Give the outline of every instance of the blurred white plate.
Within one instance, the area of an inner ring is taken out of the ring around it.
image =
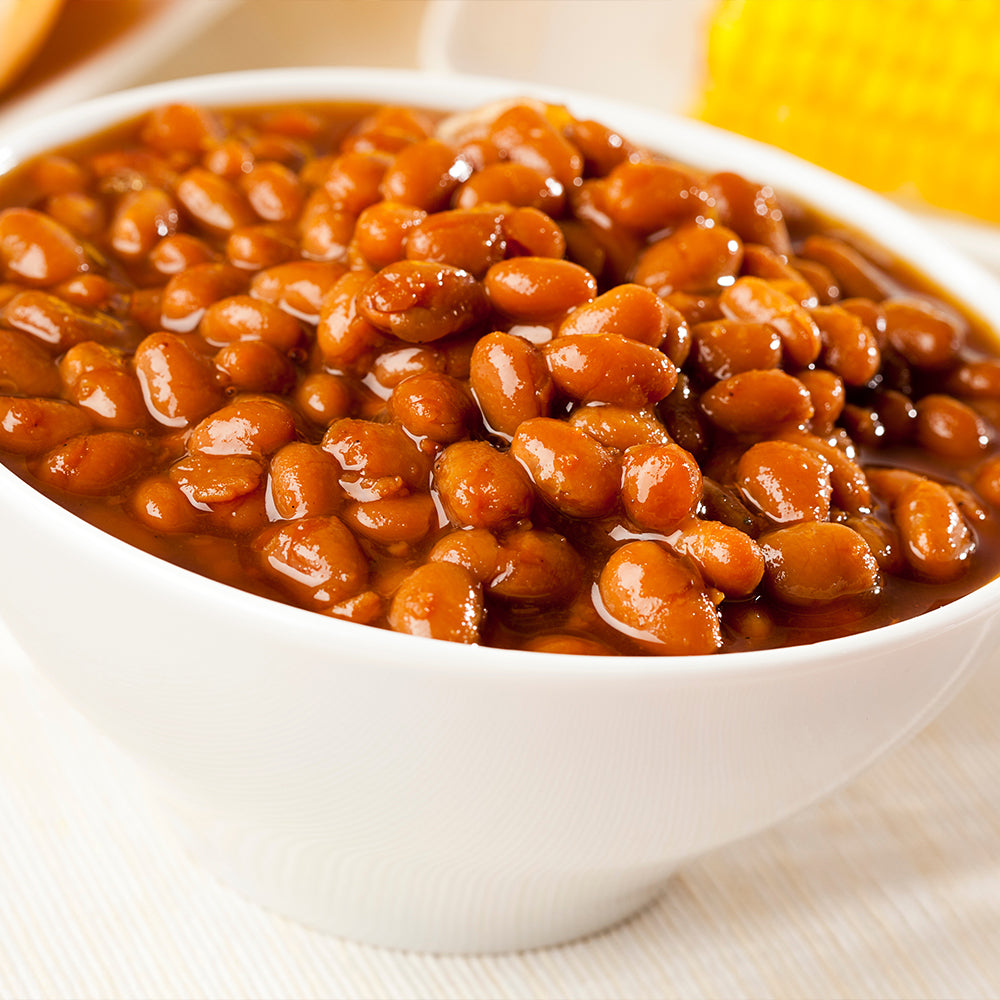
[[[77,101],[125,87],[157,65],[225,13],[239,0],[68,0],[44,46],[12,88],[0,98],[0,131]]]

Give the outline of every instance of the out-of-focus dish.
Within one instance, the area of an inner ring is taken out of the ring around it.
[[[0,5],[0,94],[12,83],[30,62],[52,28],[63,4],[63,0],[1,0]]]
[[[166,59],[170,54],[227,12],[239,0],[62,0],[61,4],[45,0],[8,0],[8,6],[30,10],[32,20],[42,26],[41,11],[48,9],[51,21],[35,35],[36,45],[19,67],[19,76],[9,78],[10,87],[0,95],[0,129],[5,129],[66,105],[125,86]]]

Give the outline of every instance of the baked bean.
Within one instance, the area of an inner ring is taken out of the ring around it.
[[[381,199],[380,185],[390,161],[384,155],[358,152],[348,152],[334,158],[323,181],[323,188],[333,206],[352,216],[356,216],[365,208]]]
[[[429,493],[415,493],[405,495],[348,504],[343,514],[343,519],[356,534],[384,546],[413,546],[420,542],[438,527],[438,512],[433,499]]]
[[[564,125],[564,133],[583,157],[584,176],[602,176],[610,172],[614,167],[628,159],[636,151],[630,142],[617,132],[601,123],[590,120],[579,120],[571,119]]]
[[[600,402],[636,408],[652,405],[669,395],[676,385],[677,373],[675,366],[662,352],[646,344],[614,334],[595,336],[584,334],[573,334],[560,337],[544,346],[542,351],[557,389],[570,398],[583,403]]]
[[[669,307],[651,290],[641,285],[629,283],[617,286],[573,310],[560,324],[558,336],[613,334],[659,348],[667,336],[672,320],[676,322]]]
[[[46,196],[59,193],[78,192],[84,190],[89,180],[88,174],[82,165],[65,156],[53,154],[48,154],[41,157],[28,167],[28,174],[33,185],[41,195]]]
[[[509,600],[543,604],[564,602],[572,598],[580,588],[583,577],[581,559],[567,539],[554,531],[524,528],[508,532],[502,539],[498,550],[496,574],[487,582],[489,595]]]
[[[493,331],[479,339],[472,352],[469,377],[471,387],[486,422],[492,430],[511,437],[524,420],[549,415],[554,388],[544,355],[530,342],[513,334]]]
[[[169,154],[179,150],[191,153],[199,153],[210,144],[222,138],[222,128],[217,116],[206,109],[194,106],[174,103],[155,110],[148,115],[141,132],[142,141],[154,149],[165,154]]]
[[[905,573],[907,564],[902,552],[902,548],[898,532],[893,524],[888,524],[870,514],[855,514],[847,517],[843,523],[862,536],[883,573],[898,575]]]
[[[520,207],[503,213],[501,217],[501,227],[505,244],[506,257],[525,256],[560,258],[564,257],[566,250],[566,238],[562,231],[549,215],[533,207]]]
[[[561,223],[569,242],[571,231],[575,228],[577,246],[585,239],[583,246],[588,256],[593,255],[600,268],[591,272],[601,279],[602,285],[617,284],[627,280],[636,257],[646,245],[644,235],[614,221],[610,213],[608,185],[603,178],[583,182],[570,191],[572,217]]]
[[[150,264],[160,275],[171,276],[180,273],[196,265],[213,262],[216,257],[215,253],[204,240],[187,233],[175,233],[160,240],[152,247],[148,255]]]
[[[42,290],[29,289],[14,295],[1,311],[4,324],[29,335],[59,354],[76,344],[89,340],[109,343],[124,344],[130,337],[130,332],[123,322],[111,315],[102,311],[80,308]]]
[[[410,108],[389,105],[378,108],[355,126],[345,140],[345,148],[364,150],[384,150],[394,152],[406,144],[426,137],[432,133],[433,125],[429,118],[422,113]]]
[[[47,451],[72,436],[86,432],[92,426],[89,417],[75,405],[60,400],[40,398],[0,396],[0,446],[5,451],[20,455],[34,455]]]
[[[935,393],[925,396],[916,403],[915,435],[917,443],[932,452],[948,458],[971,459],[981,454],[988,446],[990,440],[987,427],[982,418],[969,406],[950,396]]]
[[[945,369],[952,365],[964,341],[964,331],[952,321],[951,317],[942,310],[922,300],[893,299],[883,303],[887,336],[890,343],[910,364],[920,368],[935,371]]]
[[[239,138],[231,137],[212,144],[202,157],[201,165],[212,172],[231,180],[237,179],[253,168],[255,157],[247,142]]]
[[[881,356],[876,337],[858,316],[838,306],[826,306],[813,309],[811,315],[820,331],[822,342],[822,361],[825,367],[842,378],[849,385],[865,385],[876,375],[881,365]]]
[[[457,209],[428,215],[407,232],[405,255],[408,259],[447,264],[467,271],[480,280],[492,265],[504,259],[506,252],[506,240],[503,230],[504,213],[492,207],[468,209]]]
[[[483,615],[483,603],[481,589],[466,569],[456,564],[444,562],[431,562],[419,567],[410,573],[394,593],[388,612],[388,622],[391,629],[408,634],[469,644],[478,642],[480,625]]]
[[[428,486],[431,468],[430,460],[420,452],[404,431],[395,425],[379,424],[356,418],[342,418],[331,425],[322,439],[322,448],[333,455],[346,473],[354,473],[364,480],[399,480],[399,485],[394,492],[406,487],[412,490],[424,490]]]
[[[132,434],[116,431],[102,431],[75,436],[43,455],[33,467],[34,474],[46,485],[80,495],[104,495],[117,492],[153,461],[153,455],[148,441]]]
[[[628,160],[614,167],[606,177],[607,212],[615,222],[643,234],[649,234],[690,219],[706,211],[706,195],[689,172],[673,164],[650,160]]]
[[[177,428],[190,426],[222,404],[223,394],[209,361],[195,353],[185,340],[175,334],[164,332],[147,336],[134,351],[134,365],[148,410],[156,421],[168,427]]]
[[[832,502],[840,509],[854,513],[865,511],[870,507],[872,502],[871,491],[866,473],[856,461],[830,439],[825,439],[797,429],[781,431],[781,439],[808,449],[818,454],[831,465]]]
[[[579,429],[559,420],[540,416],[522,422],[512,439],[511,454],[524,466],[536,487],[550,503],[563,513],[574,517],[594,517],[603,515],[614,509],[620,486],[620,463],[616,455]]]
[[[341,467],[330,454],[317,446],[301,441],[290,441],[276,451],[270,460],[270,492],[275,511],[280,518],[287,520],[334,514],[343,506],[344,493],[339,483]]]
[[[732,433],[765,436],[786,427],[804,426],[812,417],[814,412],[809,392],[799,380],[780,370],[751,370],[734,375],[715,384],[702,395],[699,405],[703,413],[717,426]]]
[[[295,220],[301,212],[305,197],[302,183],[297,174],[282,163],[270,161],[256,161],[249,172],[240,174],[239,185],[256,215],[269,222],[286,222]]]
[[[334,203],[326,190],[320,189],[310,193],[298,222],[301,254],[304,258],[316,261],[346,261],[353,236],[357,216]]]
[[[193,454],[175,462],[168,470],[169,476],[191,503],[203,505],[232,503],[256,492],[264,480],[264,466],[259,458],[247,455],[223,455]]]
[[[365,208],[359,216],[354,231],[354,245],[369,267],[377,270],[405,257],[409,237],[428,215],[423,209],[393,201],[382,201]]]
[[[812,309],[821,304],[814,288],[796,268],[790,264],[786,256],[760,244],[751,243],[743,245],[741,274],[764,278],[789,295],[805,308]]]
[[[880,586],[881,578],[878,563],[862,536],[845,525],[839,523],[807,521],[779,528],[762,536],[759,541],[766,563],[765,581],[770,592],[777,600],[795,606],[807,607],[831,602],[840,598],[874,595]]]
[[[832,465],[817,452],[788,441],[772,440],[758,443],[750,447],[739,459],[736,470],[736,482],[745,497],[774,522],[784,524],[800,521],[826,521],[829,517],[832,492]]]
[[[694,515],[702,496],[702,472],[693,456],[675,444],[637,444],[628,448],[623,454],[621,489],[622,504],[626,513],[637,526],[645,530],[669,533]]]
[[[214,358],[214,364],[223,377],[223,383],[234,389],[251,392],[284,394],[295,384],[295,369],[286,355],[267,342],[261,341],[238,341],[222,347]]]
[[[130,261],[147,256],[160,239],[175,234],[179,225],[179,213],[173,198],[161,188],[150,186],[124,195],[115,211],[110,224],[110,244],[117,253]]]
[[[781,207],[774,191],[769,185],[759,185],[731,172],[718,172],[709,178],[706,186],[710,197],[714,200],[717,214],[722,222],[737,232],[744,242],[760,244],[787,258],[791,250],[791,243]]]
[[[702,654],[714,652],[722,645],[721,630],[715,605],[696,572],[687,561],[653,541],[637,541],[624,544],[612,554],[601,571],[598,583],[600,599],[611,622],[649,651],[665,655]]]
[[[501,112],[489,127],[488,136],[504,159],[525,164],[539,170],[544,175],[553,177],[565,188],[571,188],[582,175],[583,160],[578,150],[560,134],[540,109],[525,103],[518,103]]]
[[[94,239],[102,233],[106,224],[106,212],[103,204],[93,197],[77,192],[68,192],[64,194],[55,194],[48,197],[44,203],[45,214],[70,233],[84,239]]]
[[[205,418],[192,430],[188,443],[189,452],[210,455],[269,455],[295,438],[295,422],[291,411],[281,402],[262,396],[245,396],[217,410]]]
[[[661,295],[681,291],[695,294],[716,292],[731,284],[740,271],[743,258],[743,245],[734,231],[722,226],[705,227],[693,222],[679,226],[671,234],[656,241],[640,254],[635,267],[634,280]]]
[[[357,311],[377,329],[411,343],[425,343],[467,331],[485,319],[489,308],[484,287],[471,274],[451,266],[415,261],[400,261],[386,267],[371,278],[358,293]]]
[[[665,302],[683,316],[686,322],[692,325],[723,319],[724,315],[720,305],[718,295],[694,295],[683,292],[673,292],[664,297]]]
[[[58,396],[60,388],[60,380],[49,353],[35,338],[15,330],[0,328],[0,393],[30,396]]]
[[[403,381],[414,375],[430,373],[446,373],[447,357],[443,352],[433,347],[419,346],[407,346],[384,351],[375,358],[371,368],[371,375],[383,389],[392,390]]]
[[[447,207],[454,192],[460,184],[472,175],[472,167],[457,156],[450,146],[436,139],[423,139],[407,145],[397,153],[382,178],[380,189],[383,198],[430,212],[437,212]]]
[[[366,271],[351,271],[343,274],[324,297],[320,309],[316,332],[316,343],[325,362],[332,367],[367,371],[383,339],[382,334],[358,309],[359,294],[366,288],[372,274]]]
[[[4,279],[35,287],[43,287],[56,284],[90,267],[83,247],[67,228],[43,213],[25,208],[7,208],[0,212],[0,262],[3,268]]]
[[[71,347],[61,358],[58,365],[59,376],[66,389],[66,395],[92,417],[95,424],[104,428],[123,430],[145,428],[150,422],[140,383],[121,353],[98,343],[87,341]]]
[[[157,533],[186,533],[197,529],[201,512],[191,504],[181,489],[168,475],[156,474],[141,480],[136,486],[130,498],[130,509],[140,522]]]
[[[646,444],[659,445],[669,445],[673,443],[664,426],[647,411],[629,409],[613,405],[600,404],[576,408],[567,420],[569,424],[583,431],[607,448],[623,452],[634,445]]]
[[[1000,505],[1000,456],[993,456],[980,465],[975,476],[974,485],[979,494],[989,503],[995,506]]]
[[[800,256],[819,262],[829,269],[845,296],[880,301],[896,293],[899,287],[889,275],[855,249],[840,239],[828,235],[814,234],[805,238]]]
[[[161,306],[163,327],[175,333],[186,333],[197,327],[207,308],[220,299],[244,292],[249,280],[246,274],[228,263],[205,263],[192,266],[171,277],[164,288]]]
[[[116,287],[104,276],[94,273],[82,273],[54,286],[52,290],[54,294],[73,305],[91,309],[100,309],[111,305],[110,301],[117,292]]]
[[[433,545],[428,556],[429,560],[455,563],[466,568],[478,582],[485,582],[496,576],[499,558],[500,546],[494,535],[484,528],[472,528],[452,531],[443,536]]]
[[[563,186],[548,179],[539,171],[522,163],[506,161],[498,163],[491,163],[476,172],[460,186],[453,200],[454,207],[458,209],[472,209],[478,206],[503,204],[518,207],[534,207],[555,218],[562,214],[565,203],[565,196]]]
[[[212,235],[224,235],[239,227],[250,225],[256,220],[255,212],[240,190],[229,181],[201,167],[193,167],[182,175],[177,184],[175,191],[181,206],[197,225]]]
[[[830,305],[835,304],[842,298],[841,291],[830,269],[820,262],[796,256],[792,256],[789,260],[791,265],[810,285],[817,297],[820,305]]]
[[[917,411],[909,397],[895,390],[887,389],[878,391],[875,403],[875,410],[885,433],[885,440],[891,444],[905,443],[912,438],[915,427]]]
[[[717,379],[724,379],[746,371],[778,368],[781,361],[781,339],[774,327],[766,323],[726,319],[695,324],[691,331],[696,363],[703,373]]]
[[[743,531],[724,523],[696,518],[684,526],[671,541],[672,549],[694,561],[707,585],[722,592],[728,597],[743,597],[751,594],[761,582],[765,568],[764,555],[759,545]]]
[[[598,294],[595,278],[582,267],[567,260],[536,257],[519,257],[493,264],[483,280],[490,302],[495,309],[518,321],[529,322],[559,319],[581,304],[591,301]]]
[[[829,434],[843,411],[846,400],[846,394],[844,384],[840,376],[826,369],[800,371],[797,376],[809,393],[814,412],[810,422],[810,429],[818,435]]]
[[[334,605],[364,590],[368,580],[368,562],[350,530],[335,515],[305,518],[267,531],[255,543],[265,570],[278,582],[305,604],[313,608]]]
[[[762,279],[744,276],[722,291],[719,297],[719,304],[725,316],[733,319],[770,324],[779,333],[785,352],[794,365],[804,367],[815,361],[822,348],[821,334],[810,314],[792,298]]]
[[[990,399],[1000,398],[1000,360],[984,359],[965,362],[950,373],[945,387],[947,391],[955,395],[973,399],[985,398]]]
[[[325,428],[335,420],[349,415],[352,409],[354,394],[348,379],[343,376],[324,372],[317,372],[307,376],[301,381],[294,394],[294,399],[298,408],[308,419]]]
[[[271,521],[271,515],[268,509],[266,492],[262,481],[255,489],[232,500],[209,504],[205,517],[208,531],[215,534],[236,538],[245,537],[249,539],[267,527]],[[244,571],[241,566],[236,572],[234,583],[242,580]],[[213,460],[217,462],[238,461],[238,457],[226,457]]]
[[[128,296],[128,304],[127,311],[128,319],[146,333],[156,332],[162,329],[162,310],[163,288],[159,287],[136,289]]]
[[[276,266],[295,258],[298,252],[298,247],[293,235],[280,226],[269,224],[261,224],[242,227],[231,232],[226,240],[225,251],[226,259],[234,266],[247,271],[259,271],[263,269]]]
[[[386,601],[384,597],[374,591],[369,590],[353,596],[321,610],[324,615],[360,624],[373,625],[384,616]]]
[[[485,441],[460,441],[448,446],[436,460],[434,468],[434,483],[446,513],[453,524],[466,527],[494,529],[509,526],[529,516],[533,505],[534,493],[525,470],[510,454],[500,451]]]
[[[892,514],[901,539],[904,555],[914,573],[920,578],[936,582],[954,579],[964,572],[975,546],[974,538],[957,505],[943,485],[922,477],[918,477],[903,488],[893,503]]]
[[[276,265],[261,271],[253,277],[250,286],[250,293],[253,297],[277,306],[294,317],[309,323],[318,323],[322,303],[327,293],[346,272],[346,267],[341,262],[300,260]]]
[[[302,337],[301,325],[293,316],[271,304],[247,295],[236,295],[221,299],[208,306],[200,323],[199,330],[206,342],[216,347],[241,341],[262,341],[283,352],[287,352],[296,346]]]
[[[443,373],[429,372],[410,376],[395,386],[389,401],[389,412],[414,438],[424,438],[446,445],[467,436],[474,423],[475,405],[470,394],[461,382]]]

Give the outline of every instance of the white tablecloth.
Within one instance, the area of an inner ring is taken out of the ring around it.
[[[330,938],[266,913],[218,884],[188,860],[159,821],[133,766],[61,700],[0,630],[0,998],[384,998],[945,997],[1000,997],[1000,654],[924,732],[833,797],[761,835],[701,858],[677,874],[663,898],[627,923],[586,941],[522,955],[464,958],[393,953]],[[146,79],[252,66],[330,63],[413,65],[421,0],[247,0],[163,65],[151,66]]]

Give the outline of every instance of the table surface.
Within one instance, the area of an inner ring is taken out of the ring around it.
[[[231,998],[805,997],[1000,997],[1000,652],[923,732],[833,796],[762,834],[700,858],[677,874],[660,900],[626,923],[588,940],[526,954],[484,957],[439,957],[391,952],[333,939],[267,913],[218,884],[188,859],[161,823],[133,766],[53,691],[0,628],[0,998]],[[248,0],[235,7],[228,1],[218,20],[135,82],[213,71],[269,65],[350,64],[414,66],[423,0]]]

